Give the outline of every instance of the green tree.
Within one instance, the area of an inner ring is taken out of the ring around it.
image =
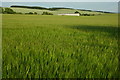
[[[34,12],[34,14],[37,14],[37,12]]]
[[[77,10],[75,13],[79,13]]]
[[[11,14],[17,13],[15,12],[11,9],[9,8],[5,8],[5,9],[4,13]]]
[[[33,12],[29,12],[28,14],[33,14]]]
[[[78,13],[81,15],[82,14],[78,11],[76,11],[75,14]]]
[[[47,12],[43,12],[42,15],[54,15],[51,13]]]

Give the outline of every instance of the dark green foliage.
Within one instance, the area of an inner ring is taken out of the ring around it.
[[[54,15],[52,13],[48,12],[43,12],[42,15]]]
[[[94,16],[96,14],[90,14],[84,13],[86,14],[81,14],[81,16]]]
[[[16,12],[16,14],[23,14],[20,12]]]
[[[29,12],[28,14],[33,14],[33,12]]]
[[[91,12],[92,10],[81,9],[77,9],[83,11],[87,11]]]
[[[31,12],[27,13],[24,14],[33,14],[37,15],[37,12]]]
[[[79,13],[77,10],[75,13]]]
[[[4,10],[1,6],[0,8],[0,14],[5,12],[4,11]]]
[[[35,14],[32,12],[28,12],[30,13],[24,13],[27,14]]]
[[[53,10],[66,9],[73,9],[71,8],[58,7],[48,8],[36,6],[24,6],[12,5],[11,7],[23,8],[36,9],[40,9],[44,10],[42,9],[47,10]]]
[[[37,14],[37,12],[34,12],[34,14]]]
[[[76,11],[75,14],[78,13],[79,13],[80,16],[82,14],[78,11]]]
[[[54,8],[56,7],[52,8],[48,8],[48,10],[52,10],[52,11],[56,10],[65,9],[71,9],[73,8],[69,8],[59,7]]]
[[[43,7],[38,7],[26,6],[22,6],[12,5],[14,6],[10,6],[13,7],[24,8],[35,9],[48,9]]]
[[[17,13],[13,11],[13,10],[9,8],[5,8],[5,9],[3,13],[8,14],[14,14]]]
[[[95,12],[107,13],[113,13],[115,12],[111,12],[101,11],[97,11]]]

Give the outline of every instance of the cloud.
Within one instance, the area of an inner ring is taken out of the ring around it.
[[[54,0],[0,0],[2,2],[119,2],[119,0],[56,0],[58,1]]]

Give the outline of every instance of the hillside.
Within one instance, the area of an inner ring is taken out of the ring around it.
[[[50,12],[54,14],[54,15],[66,13],[75,13],[75,11],[77,11],[81,13],[82,14],[103,14],[103,12],[99,11],[100,12],[88,10],[72,9],[70,8],[58,8],[60,7],[56,8],[51,8],[37,7],[23,6],[11,6],[10,8],[14,10],[16,12],[26,13],[33,12],[37,12],[38,14],[42,14],[44,12]]]

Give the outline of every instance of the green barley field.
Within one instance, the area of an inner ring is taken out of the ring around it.
[[[3,14],[2,17],[2,51],[2,62],[3,60],[2,67],[2,77],[5,78],[120,78],[120,68],[119,70],[120,65],[119,60],[120,60],[120,56],[118,53],[118,21],[117,14],[105,14],[97,16],[59,16],[51,15],[53,16],[45,15],[30,15],[8,14]]]

